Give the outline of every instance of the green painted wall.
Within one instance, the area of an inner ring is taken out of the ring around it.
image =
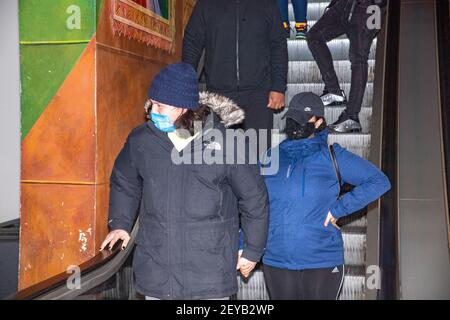
[[[96,30],[98,17],[103,0],[19,0],[19,8],[21,55],[22,115],[22,140],[24,139],[63,83],[91,39]],[[79,25],[69,27],[68,22],[73,21],[73,9],[79,10]]]

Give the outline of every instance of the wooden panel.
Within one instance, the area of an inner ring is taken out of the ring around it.
[[[66,270],[69,265],[77,265],[93,257],[97,252],[94,237],[94,204],[95,186],[88,186],[32,184],[22,184],[22,194],[20,254],[19,288],[22,289]]]
[[[94,183],[95,161],[95,138],[94,73],[95,42],[93,40],[87,48],[49,105],[34,126],[22,144],[22,180],[31,181],[44,181],[61,182],[65,181],[89,183]]]
[[[177,1],[177,8],[176,17],[177,21],[176,44],[175,54],[170,54],[134,40],[129,40],[114,35],[112,29],[110,21],[111,10],[110,1],[105,1],[104,9],[101,16],[97,33],[97,111],[98,145],[97,153],[98,157],[97,176],[97,183],[108,183],[114,161],[131,129],[145,122],[143,107],[147,97],[147,91],[153,77],[161,68],[170,63],[180,60],[181,56],[181,42],[183,15],[183,1]]]

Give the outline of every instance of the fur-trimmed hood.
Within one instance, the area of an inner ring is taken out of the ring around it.
[[[244,110],[239,107],[234,101],[221,95],[209,92],[200,92],[200,99],[199,101],[200,105],[204,105],[209,107],[218,117],[223,125],[227,128],[232,126],[243,122],[245,118],[245,114]],[[151,104],[148,99],[144,107],[146,115],[148,115],[150,110]]]
[[[217,115],[223,125],[227,128],[243,122],[245,118],[245,114],[244,110],[237,105],[234,101],[221,95],[209,92],[200,92],[200,104],[210,107],[213,112]]]

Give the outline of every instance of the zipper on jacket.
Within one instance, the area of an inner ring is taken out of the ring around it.
[[[167,198],[166,214],[168,230],[168,249],[167,247],[168,255],[168,269],[170,274],[169,275],[169,284],[170,290],[169,297],[172,301],[173,299],[173,291],[172,274],[173,272],[171,262],[171,252],[170,248],[171,244],[171,216],[169,208],[170,201],[170,193],[168,193]],[[170,184],[170,174],[172,170],[172,168],[170,168],[168,173],[167,176],[167,182],[169,186]]]
[[[236,18],[236,66],[237,86],[237,91],[239,91],[240,83],[240,69],[239,65],[240,61],[239,56],[239,44],[240,24],[240,0],[236,0],[237,11]]]
[[[302,173],[302,197],[304,197],[305,193],[305,172],[306,174],[305,168],[303,168]]]

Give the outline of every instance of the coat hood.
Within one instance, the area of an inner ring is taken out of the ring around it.
[[[228,98],[218,94],[205,91],[200,93],[199,105],[203,105],[208,106],[226,128],[239,124],[243,122],[245,118],[245,111],[236,104],[235,102]],[[146,114],[149,114],[151,104],[148,99],[144,107]]]
[[[222,124],[227,128],[243,122],[245,118],[245,114],[244,110],[237,105],[234,101],[221,95],[209,92],[200,92],[200,104],[208,106],[217,116]]]

